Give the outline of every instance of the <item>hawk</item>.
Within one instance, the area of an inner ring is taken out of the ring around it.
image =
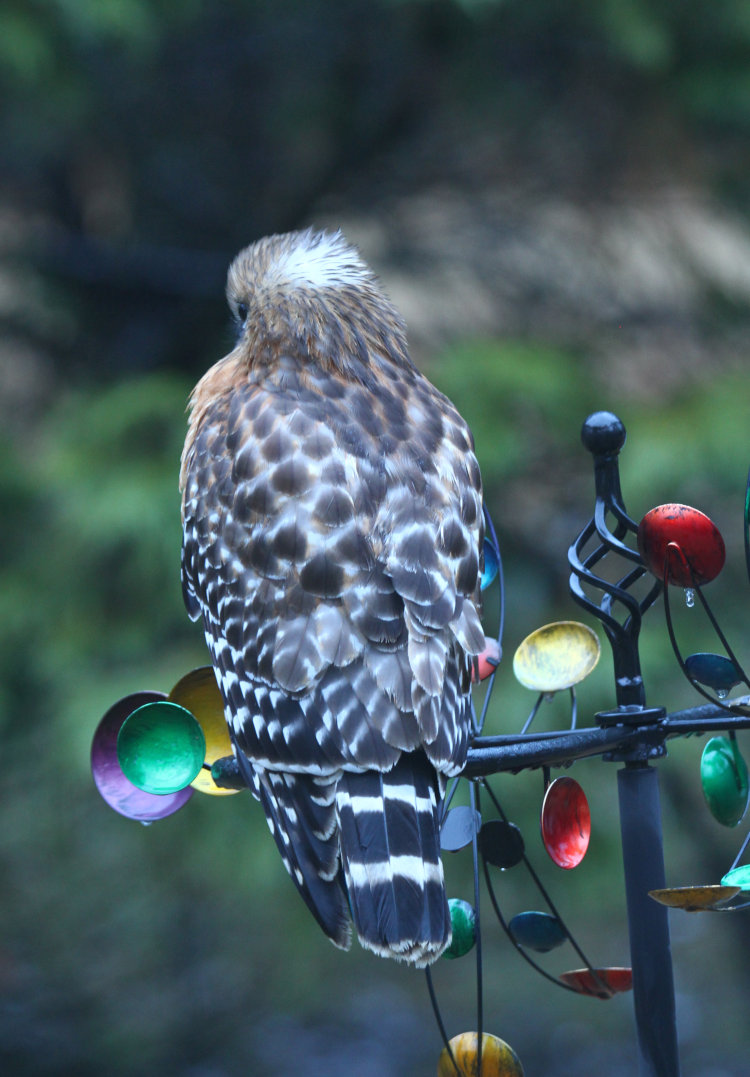
[[[352,920],[362,946],[421,967],[435,960],[452,939],[440,854],[439,821],[446,778],[462,771],[471,727],[470,680],[472,661],[486,646],[478,610],[483,525],[481,483],[471,432],[452,404],[415,368],[408,355],[404,324],[368,266],[341,235],[310,230],[265,238],[243,250],[228,269],[227,296],[239,330],[234,349],[206,373],[193,390],[180,479],[183,518],[182,583],[190,618],[202,620],[240,771],[263,808],[287,870],[322,929],[338,947],[349,948]]]

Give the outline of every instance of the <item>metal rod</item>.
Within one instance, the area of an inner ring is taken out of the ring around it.
[[[484,1015],[482,944],[480,907],[480,884],[478,864],[479,857],[478,846],[478,831],[474,826],[472,838],[473,871],[474,877],[474,898],[476,945],[476,984],[477,1006],[477,1077],[481,1077],[482,1072]],[[470,804],[471,810],[481,816],[479,797],[479,786],[472,782],[469,785]]]
[[[623,859],[633,976],[633,994],[639,1053],[639,1077],[679,1077],[674,987],[667,909],[649,897],[649,890],[665,888],[665,877],[660,807],[657,770],[652,766],[628,764],[618,771],[618,783]]]

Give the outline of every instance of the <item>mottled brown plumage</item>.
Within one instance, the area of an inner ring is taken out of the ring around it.
[[[339,946],[349,945],[349,903],[360,940],[374,951],[424,965],[435,958],[451,938],[439,853],[438,812],[443,776],[457,773],[464,763],[470,724],[468,666],[485,645],[478,612],[482,516],[480,476],[470,432],[452,404],[417,371],[408,356],[404,324],[355,250],[338,235],[307,232],[271,237],[243,250],[228,271],[228,300],[241,329],[234,351],[210,369],[194,389],[181,473],[183,497],[183,585],[188,612],[203,621],[240,766],[264,808],[288,870],[323,929]]]

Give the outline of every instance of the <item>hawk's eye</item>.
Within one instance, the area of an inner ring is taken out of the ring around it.
[[[248,305],[245,303],[239,303],[237,306],[237,316],[239,321],[241,325],[244,325],[247,319],[248,313]]]

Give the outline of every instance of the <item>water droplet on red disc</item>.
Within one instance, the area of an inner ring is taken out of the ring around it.
[[[687,589],[710,582],[720,573],[725,561],[725,547],[720,533],[709,517],[698,510],[684,505],[671,503],[655,507],[643,517],[638,528],[638,547],[645,564],[658,579],[663,579],[666,565],[668,582]]]

